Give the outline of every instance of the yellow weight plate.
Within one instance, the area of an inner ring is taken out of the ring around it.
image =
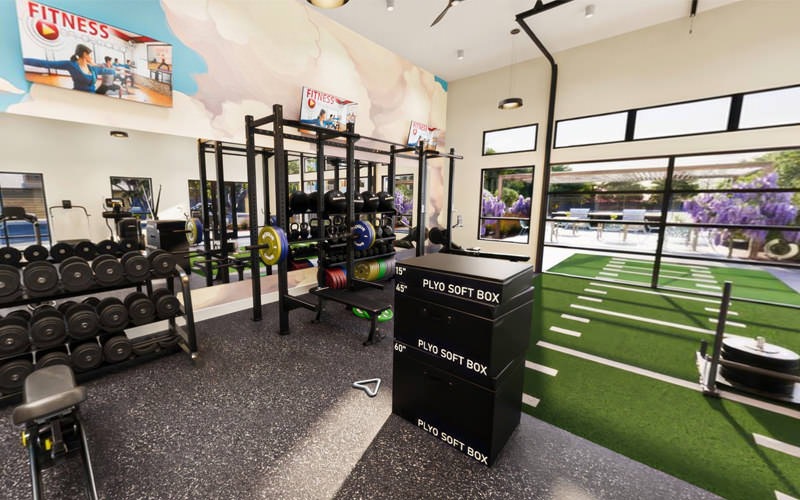
[[[371,269],[367,261],[360,261],[355,264],[354,269],[354,274],[356,279],[363,280],[369,280],[370,272],[371,274]]]
[[[194,245],[197,243],[198,235],[198,229],[193,219],[191,220],[187,220],[186,225],[186,239],[190,245]]]
[[[259,249],[259,254],[263,262],[267,265],[275,265],[280,261],[282,252],[282,244],[280,235],[272,226],[263,226],[259,232],[258,245],[267,245],[266,248]]]

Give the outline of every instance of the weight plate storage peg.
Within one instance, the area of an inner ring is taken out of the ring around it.
[[[163,278],[172,276],[175,271],[175,267],[177,263],[177,260],[174,255],[162,249],[156,249],[148,255],[152,270],[153,276]]]
[[[70,245],[66,243],[61,242],[53,245],[50,250],[50,255],[54,263],[60,263],[67,258],[73,256],[75,253],[74,248]]]
[[[111,363],[118,363],[124,361],[130,357],[132,353],[132,346],[130,340],[126,337],[122,335],[110,337],[103,345],[103,356],[106,362]]]
[[[129,321],[128,310],[126,306],[117,298],[113,297],[108,297],[101,300],[96,306],[96,310],[100,319],[100,324],[103,330],[113,333],[122,331],[127,325]]]
[[[103,361],[101,347],[95,342],[86,342],[72,349],[70,360],[73,367],[78,371],[87,371],[99,367]]]
[[[97,249],[94,243],[90,241],[86,240],[78,243],[74,246],[75,255],[83,258],[88,261],[92,260],[97,254]]]
[[[70,365],[70,358],[68,354],[64,352],[58,351],[52,351],[38,358],[35,367],[37,370],[48,366],[59,365]]]
[[[259,254],[263,262],[267,265],[274,265],[285,259],[288,253],[288,242],[284,233],[278,226],[263,226],[259,232],[258,246],[266,245],[266,248],[259,249]]]
[[[34,244],[27,247],[23,252],[25,258],[28,262],[43,261],[47,259],[49,255],[47,248],[39,244]]]
[[[0,366],[0,390],[7,393],[19,390],[23,386],[25,378],[33,371],[33,364],[27,360],[20,359],[11,361]]]
[[[86,260],[82,257],[76,256],[66,258],[61,264],[59,268],[61,276],[61,280],[64,287],[67,291],[73,292],[85,290],[91,287],[94,282],[94,275],[91,268]]]
[[[78,340],[84,340],[95,336],[100,328],[100,319],[94,307],[88,304],[72,304],[63,311],[66,320],[68,335],[72,338]],[[61,305],[58,310],[62,310]]]
[[[128,310],[129,318],[134,325],[143,325],[154,321],[156,312],[154,304],[146,294],[139,292],[133,292],[126,296],[124,303]]]
[[[28,329],[28,325],[27,321],[19,317],[9,316],[0,320],[0,355],[4,356],[23,352],[29,347]]]
[[[171,318],[177,315],[180,309],[180,303],[177,297],[171,293],[167,288],[160,288],[153,291],[152,299],[155,304],[157,317],[162,320]]]
[[[63,315],[57,310],[50,306],[40,306],[33,312],[30,324],[30,334],[32,342],[37,348],[44,348],[53,347],[62,343],[65,341],[67,334]]]
[[[19,290],[20,280],[20,276],[19,269],[10,265],[4,264],[0,264],[0,297],[6,297],[14,294]]]
[[[139,282],[148,279],[150,275],[150,263],[148,259],[138,251],[132,251],[124,254],[121,259],[125,275],[130,282]]]
[[[17,249],[13,247],[7,246],[0,249],[0,263],[18,267],[22,257],[22,253]]]
[[[122,264],[113,255],[107,254],[101,254],[92,261],[92,267],[97,283],[102,286],[112,286],[121,283],[124,279],[124,269]]]
[[[50,293],[57,288],[59,280],[58,273],[55,267],[52,263],[45,261],[37,261],[29,264],[23,269],[23,282],[26,289],[29,293],[38,295]]]

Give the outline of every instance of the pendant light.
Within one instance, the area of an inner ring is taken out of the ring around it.
[[[346,4],[350,0],[305,0],[310,4],[316,7],[328,9],[341,7]]]
[[[500,100],[498,104],[498,109],[504,110],[521,108],[523,105],[523,101],[521,97],[507,97],[507,98]],[[520,28],[515,28],[510,31],[511,37],[511,63],[509,67],[509,90],[508,94],[512,95],[513,72],[514,58],[514,36],[520,32]]]

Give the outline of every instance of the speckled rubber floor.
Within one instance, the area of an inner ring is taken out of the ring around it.
[[[108,500],[172,499],[419,498],[608,499],[714,498],[708,493],[525,415],[494,467],[488,469],[398,417],[391,415],[392,321],[380,325],[388,337],[376,345],[363,347],[369,326],[338,304],[328,303],[322,322],[313,325],[311,311],[297,310],[290,313],[291,335],[277,335],[277,304],[266,305],[263,322],[251,322],[249,310],[210,320],[196,325],[202,360],[195,366],[183,352],[86,383],[89,397],[80,409],[88,435],[99,495]],[[0,498],[10,500],[32,498],[26,453],[19,443],[19,431],[10,423],[11,406],[0,410]],[[84,499],[80,462],[77,457],[44,472],[45,499]],[[371,398],[350,386],[354,381],[377,377],[383,380],[377,397]],[[382,291],[390,301],[392,290]]]

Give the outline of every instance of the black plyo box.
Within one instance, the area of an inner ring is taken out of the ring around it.
[[[491,388],[476,384],[431,364],[431,356],[401,342],[395,342],[392,398],[393,412],[440,440],[485,465],[491,466],[520,421],[524,357],[512,361],[498,377],[492,380]]]
[[[435,358],[431,362],[442,368],[482,385],[490,384],[490,379],[498,376],[509,363],[526,352],[529,343],[532,312],[532,287],[510,300],[516,307],[498,318],[487,318],[411,296],[396,294],[394,334],[395,339],[431,354]]]
[[[530,264],[467,256],[436,253],[405,260],[397,264],[395,269],[396,297],[400,294],[411,296],[459,309],[488,318],[498,317],[516,306],[510,299],[531,288],[534,275]]]

